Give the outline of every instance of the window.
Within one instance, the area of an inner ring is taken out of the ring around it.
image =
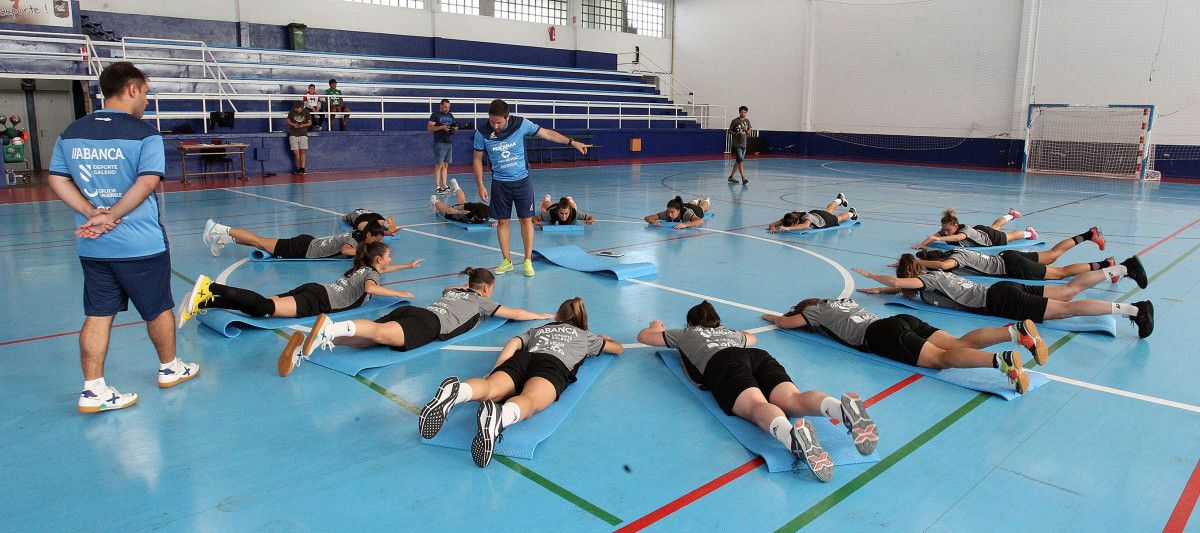
[[[441,12],[474,15],[480,15],[479,0],[440,0],[440,6]]]
[[[567,21],[567,0],[496,0],[495,7],[495,16],[498,18],[557,25],[565,25]]]
[[[624,31],[625,23],[625,8],[626,0],[584,0],[582,5],[583,13],[583,26],[588,28],[619,32]]]
[[[656,37],[664,37],[665,4],[659,1],[649,0],[629,0],[627,6],[628,25],[637,30],[636,34]]]
[[[341,0],[344,1],[365,4],[377,5],[395,7],[399,7],[419,9],[424,9],[424,0]]]

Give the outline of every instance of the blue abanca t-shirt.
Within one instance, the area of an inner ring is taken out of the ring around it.
[[[70,178],[89,202],[96,207],[113,207],[141,175],[165,176],[165,157],[163,139],[155,128],[128,113],[114,110],[102,110],[73,122],[56,141],[50,167],[50,174]],[[114,229],[95,239],[77,238],[78,256],[90,259],[134,259],[152,256],[166,251],[168,247],[166,233],[160,222],[157,197],[153,194],[128,213]],[[84,224],[88,218],[76,212],[77,224]]]
[[[486,152],[492,164],[492,180],[497,181],[518,181],[529,176],[529,169],[525,153],[524,137],[538,134],[541,128],[535,123],[517,116],[510,116],[504,130],[492,130],[489,123],[483,122],[482,127],[476,131],[474,138],[474,150]]]

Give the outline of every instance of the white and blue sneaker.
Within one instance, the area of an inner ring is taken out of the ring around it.
[[[277,371],[281,377],[287,377],[296,368],[300,365],[303,358],[301,355],[301,346],[305,339],[305,335],[298,331],[291,334],[285,347],[281,353],[277,365]]]
[[[189,380],[197,376],[200,371],[200,365],[196,363],[185,363],[180,360],[176,359],[175,364],[170,365],[166,368],[160,368],[158,376],[158,384],[160,388],[169,388]]]
[[[80,394],[76,410],[81,413],[95,413],[126,408],[138,403],[139,397],[136,393],[121,393],[110,386],[99,390],[83,390]]]
[[[430,196],[429,207],[432,214],[438,214],[437,204],[439,203],[438,195],[436,194]]]
[[[478,423],[478,431],[471,444],[472,456],[476,465],[482,468],[489,465],[497,443],[501,440],[503,429],[501,424],[500,407],[493,400],[483,400],[480,404],[477,415]]]
[[[439,433],[450,410],[456,405],[460,382],[457,377],[452,376],[447,378],[441,383],[434,396],[421,411],[419,417],[419,432],[422,438],[431,439]]]
[[[827,453],[817,440],[814,429],[809,421],[804,418],[800,418],[791,430],[791,443],[790,450],[798,459],[804,461],[821,482],[830,482],[833,476],[834,464]]]
[[[208,219],[205,224],[204,230],[202,234],[202,241],[209,247],[210,253],[214,256],[220,256],[222,250],[225,245],[233,240],[226,235],[222,235],[216,228],[217,225],[214,220]]]
[[[316,319],[308,335],[304,340],[301,353],[302,357],[308,358],[318,349],[332,350],[334,346],[333,341],[335,337],[331,334],[330,327],[333,323],[326,314],[321,314]]]

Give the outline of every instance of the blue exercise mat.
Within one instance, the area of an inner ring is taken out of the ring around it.
[[[661,227],[665,227],[674,228],[679,222],[673,222],[660,220]],[[706,220],[713,218],[716,214],[710,211],[704,214],[703,219]],[[649,224],[650,226],[654,226],[653,224]]]
[[[796,330],[779,328],[780,332],[799,337],[819,345],[863,357],[874,361],[961,387],[998,396],[1008,401],[1021,396],[1007,378],[995,368],[970,368],[930,369],[905,364],[888,358],[854,349],[821,334]],[[1049,382],[1045,375],[1029,372],[1030,381],[1027,393]]]
[[[338,256],[319,258],[279,258],[269,254],[261,249],[255,249],[249,252],[249,256],[250,260],[258,262],[293,261],[347,261],[352,259],[352,257],[339,254]]]
[[[1066,279],[1060,280],[1027,280],[1004,277],[983,275],[979,274],[957,274],[960,276],[981,284],[987,284],[999,281],[1012,281],[1028,285],[1064,285],[1070,281]]]
[[[582,222],[574,224],[566,225],[559,225],[543,224],[538,227],[545,233],[583,233],[585,230],[585,226]]]
[[[212,308],[197,316],[200,323],[227,337],[231,338],[239,336],[244,329],[254,328],[263,329],[280,329],[292,326],[309,325],[314,321],[315,317],[294,317],[290,318],[252,317],[236,312],[223,309]],[[342,320],[376,312],[384,311],[408,302],[409,300],[386,297],[374,297],[359,307],[329,314],[334,320]]]
[[[786,230],[778,232],[778,235],[782,236],[786,235],[791,236],[800,236],[815,233],[834,231],[856,226],[860,224],[860,220],[856,219],[851,219],[836,226],[812,229],[794,230]]]
[[[495,221],[489,220],[488,222],[476,224],[472,224],[446,219],[444,216],[438,215],[438,218],[450,225],[456,226],[467,231],[472,232],[495,230],[492,224]]]
[[[417,349],[403,352],[392,350],[388,347],[380,346],[367,349],[357,349],[345,347],[336,347],[333,351],[319,350],[311,355],[309,360],[318,365],[352,376],[356,375],[366,369],[388,366],[416,358],[438,350],[445,346],[456,344],[494,330],[506,323],[506,319],[492,316],[486,319],[475,328],[446,341],[434,341]]]
[[[754,424],[739,417],[726,415],[709,392],[701,390],[687,377],[680,361],[678,352],[671,350],[656,352],[666,365],[694,396],[744,447],[765,460],[770,473],[791,471],[801,468],[808,469],[807,464],[798,460],[780,441]],[[835,465],[840,465],[879,462],[878,451],[866,456],[859,454],[850,436],[843,426],[835,425],[823,417],[807,417],[814,427],[817,439],[828,453]]]
[[[1006,250],[1021,250],[1025,249],[1046,247],[1047,242],[1040,240],[1019,239],[1019,240],[1011,241],[1004,245],[983,247],[965,246],[939,241],[932,242],[928,247],[943,250],[952,250],[965,248],[974,251],[982,253],[998,252]]]
[[[1100,333],[1116,337],[1116,323],[1114,315],[1105,315],[1101,316],[1080,316],[1063,319],[1050,320],[1040,323],[1038,327],[1070,332],[1087,332]],[[921,310],[953,316],[982,318],[993,318],[998,321],[1009,321],[1008,319],[973,313],[952,308],[935,306],[916,299],[910,300],[898,295],[884,304],[905,307],[912,309]]]
[[[540,258],[562,267],[583,272],[605,273],[613,275],[619,280],[655,275],[658,271],[656,265],[648,262],[626,263],[615,262],[612,258],[605,258],[592,255],[575,245],[565,245],[549,247],[538,247],[533,250],[534,259]]]
[[[614,357],[610,355],[599,355],[587,359],[578,369],[575,382],[569,385],[560,397],[546,409],[504,430],[503,437],[495,449],[495,454],[532,460],[536,446],[554,433],[595,382]],[[464,450],[470,450],[472,440],[477,432],[477,403],[469,402],[455,407],[448,416],[441,431],[432,439],[421,439],[426,444]]]

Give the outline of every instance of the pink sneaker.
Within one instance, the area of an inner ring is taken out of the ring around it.
[[[1021,218],[1022,217],[1022,213],[1012,208],[1011,207],[1008,213],[1013,219]]]
[[[1038,234],[1037,233],[1034,229],[1033,227],[1028,227],[1024,230],[1029,234],[1028,239],[1033,240],[1038,238]]]

